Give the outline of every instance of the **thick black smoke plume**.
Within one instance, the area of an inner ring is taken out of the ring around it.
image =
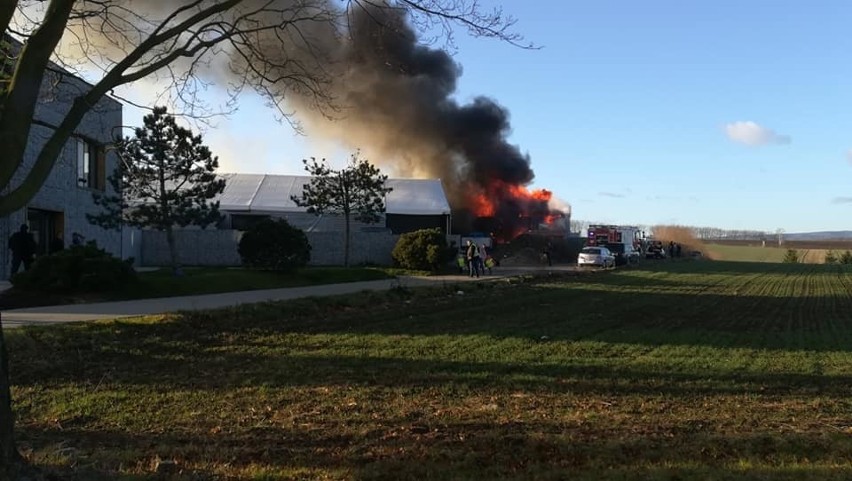
[[[421,45],[402,8],[392,0],[351,1],[344,12],[331,0],[247,0],[221,14],[225,21],[238,23],[249,33],[258,24],[282,26],[278,29],[243,34],[214,54],[203,75],[223,77],[233,85],[255,85],[294,113],[309,136],[341,142],[364,151],[366,157],[393,176],[441,178],[453,209],[494,217],[514,230],[518,218],[549,211],[547,200],[522,189],[534,179],[529,157],[506,140],[511,131],[508,111],[489,98],[479,97],[464,105],[453,98],[462,69],[445,51]],[[88,31],[86,49],[99,48],[106,59],[126,51],[131,37],[109,31],[109,24],[99,31]],[[132,11],[155,24],[175,9],[175,3],[167,0],[132,0]],[[127,10],[115,10],[130,15],[131,0],[114,0],[126,3]],[[131,24],[136,17],[126,19]]]
[[[489,98],[477,97],[469,104],[461,104],[452,98],[462,69],[445,51],[420,45],[415,31],[409,26],[400,10],[374,8],[353,11],[348,37],[339,42],[339,50],[329,58],[334,59],[331,89],[334,102],[343,108],[329,118],[314,109],[300,108],[297,115],[305,122],[308,133],[346,142],[351,146],[362,148],[371,160],[389,168],[395,175],[441,178],[454,208],[476,210],[483,195],[498,205],[493,215],[499,214],[501,204],[511,202],[514,217],[525,208],[507,187],[526,185],[534,179],[529,157],[506,140],[511,130],[508,111]]]

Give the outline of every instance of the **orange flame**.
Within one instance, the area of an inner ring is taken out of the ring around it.
[[[479,217],[489,217],[494,216],[497,212],[498,205],[502,200],[513,199],[523,204],[542,203],[549,202],[552,197],[552,192],[545,189],[528,190],[525,186],[510,184],[499,181],[495,181],[487,187],[485,192],[480,192],[473,196],[469,204],[475,215]],[[546,220],[549,224],[557,217],[548,215]]]
[[[554,224],[557,220],[563,217],[563,215],[559,214],[547,214],[544,219],[544,223],[550,225]]]
[[[481,217],[491,217],[495,215],[496,211],[496,206],[492,199],[489,199],[483,192],[475,196],[471,201],[471,208],[476,216]]]
[[[479,224],[479,228],[486,229],[495,229],[490,231],[492,236],[499,240],[508,241],[536,228],[543,223],[552,225],[564,215],[560,212],[550,210],[549,203],[552,198],[552,192],[545,189],[538,189],[532,190],[522,185],[513,184],[498,180],[493,180],[486,185],[480,187],[469,195],[466,205],[477,218],[492,218],[496,223]]]

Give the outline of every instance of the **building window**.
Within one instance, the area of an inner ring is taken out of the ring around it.
[[[104,147],[82,138],[76,138],[77,150],[77,178],[78,186],[103,191],[106,186],[106,171],[105,152]]]

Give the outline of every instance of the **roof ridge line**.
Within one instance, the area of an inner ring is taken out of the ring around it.
[[[262,185],[265,181],[268,174],[261,174],[262,176],[260,182],[258,182],[256,187],[254,191],[250,197],[248,203],[248,212],[252,212],[252,207],[254,200],[258,193]]]

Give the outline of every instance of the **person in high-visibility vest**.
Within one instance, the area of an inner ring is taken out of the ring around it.
[[[469,240],[467,242],[467,248],[466,255],[469,265],[469,277],[480,277],[480,265],[481,259],[479,250],[476,244]]]
[[[480,268],[483,274],[485,273],[485,269],[488,268],[488,274],[491,274],[491,269],[493,265],[493,260],[488,252],[486,244],[483,243],[481,247]],[[489,265],[489,261],[491,261],[492,265]]]
[[[458,255],[457,258],[457,263],[459,271],[460,274],[467,270],[467,263],[464,255]]]

